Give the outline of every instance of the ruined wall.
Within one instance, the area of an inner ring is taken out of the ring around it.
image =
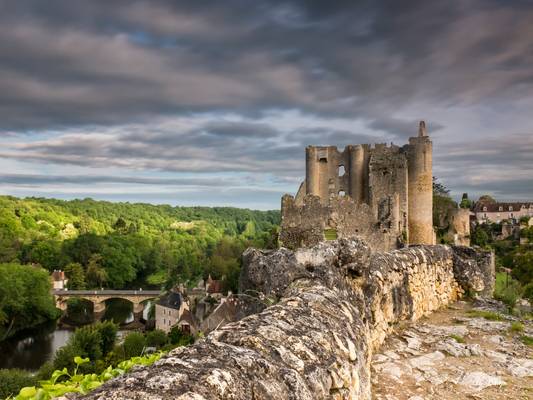
[[[394,204],[389,197],[382,198],[379,209],[375,211],[364,203],[356,203],[348,196],[331,198],[329,204],[322,204],[318,196],[307,195],[298,201],[288,194],[282,197],[282,228],[279,239],[282,246],[293,249],[313,246],[327,239],[330,233],[330,239],[358,236],[364,239],[374,251],[386,251],[392,248],[398,248],[398,242],[403,240],[400,232],[396,229],[398,213],[394,211]]]
[[[398,321],[415,319],[454,300],[466,290],[485,290],[479,277],[485,274],[488,282],[493,272],[486,256],[471,249],[442,246],[426,246],[404,249],[385,254],[371,254],[369,247],[357,240],[341,240],[320,244],[312,249],[265,251],[250,249],[245,252],[241,281],[241,291],[259,292],[278,301],[263,312],[225,326],[189,347],[176,349],[150,367],[141,368],[107,383],[86,397],[92,399],[176,399],[181,400],[240,399],[370,399],[370,359],[373,351]]]

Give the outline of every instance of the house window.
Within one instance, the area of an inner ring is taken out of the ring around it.
[[[486,206],[484,206],[483,209],[483,211],[487,211],[488,210]]]
[[[503,211],[503,207],[501,205],[499,208],[499,211]]]
[[[511,206],[509,206],[509,211],[513,211],[513,207]]]

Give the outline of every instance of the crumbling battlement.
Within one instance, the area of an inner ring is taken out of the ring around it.
[[[319,243],[316,247],[291,251],[283,248],[275,251],[247,250],[243,256],[244,265],[241,276],[241,291],[249,293],[262,292],[265,299],[274,299],[275,303],[262,312],[223,327],[191,346],[174,350],[151,367],[144,367],[107,383],[86,397],[90,399],[175,399],[180,400],[243,399],[370,399],[370,361],[372,353],[397,323],[403,320],[414,320],[455,300],[465,291],[486,291],[493,279],[494,267],[491,256],[471,249],[436,246],[412,247],[388,253],[372,254],[367,244],[355,239]]]
[[[435,238],[432,221],[432,143],[426,132],[425,122],[420,121],[418,136],[409,138],[409,143],[401,147],[394,145],[377,144],[373,146],[367,144],[349,145],[341,152],[334,146],[307,146],[306,151],[306,175],[292,203],[285,196],[282,202],[281,212],[282,218],[280,240],[283,246],[293,248],[317,244],[316,235],[320,230],[321,240],[328,239],[328,232],[335,231],[339,238],[352,236],[356,226],[361,225],[359,236],[369,243],[374,243],[376,235],[381,233],[379,250],[390,250],[398,248],[405,244],[435,244]],[[300,234],[294,229],[295,219],[294,214],[300,212],[311,218],[298,228]],[[356,209],[363,205],[369,206],[367,215],[361,219],[358,210],[351,212],[349,208]],[[309,207],[310,197],[317,198],[323,208]],[[353,203],[344,202],[343,207],[337,207],[340,199],[346,197]],[[313,208],[322,211],[315,214],[308,212]],[[346,223],[337,225],[336,219],[343,219]],[[292,231],[285,235],[286,230]]]

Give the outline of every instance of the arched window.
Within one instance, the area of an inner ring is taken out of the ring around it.
[[[341,177],[345,174],[345,167],[342,165],[339,166],[339,170],[338,174],[340,178]]]

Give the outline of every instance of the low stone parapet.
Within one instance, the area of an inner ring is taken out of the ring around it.
[[[245,252],[241,281],[241,292],[258,295],[273,304],[260,313],[222,327],[191,346],[174,350],[151,367],[142,368],[107,383],[86,397],[92,399],[155,399],[205,400],[216,399],[370,399],[370,361],[372,354],[396,324],[404,320],[414,320],[454,301],[466,292],[486,293],[490,280],[491,266],[478,264],[489,261],[485,253],[444,246],[421,246],[384,253],[371,254],[369,247],[357,239],[344,239],[320,244],[310,249],[265,251],[249,249]],[[477,268],[476,274],[465,273],[465,268]],[[479,273],[488,275],[479,281]]]

